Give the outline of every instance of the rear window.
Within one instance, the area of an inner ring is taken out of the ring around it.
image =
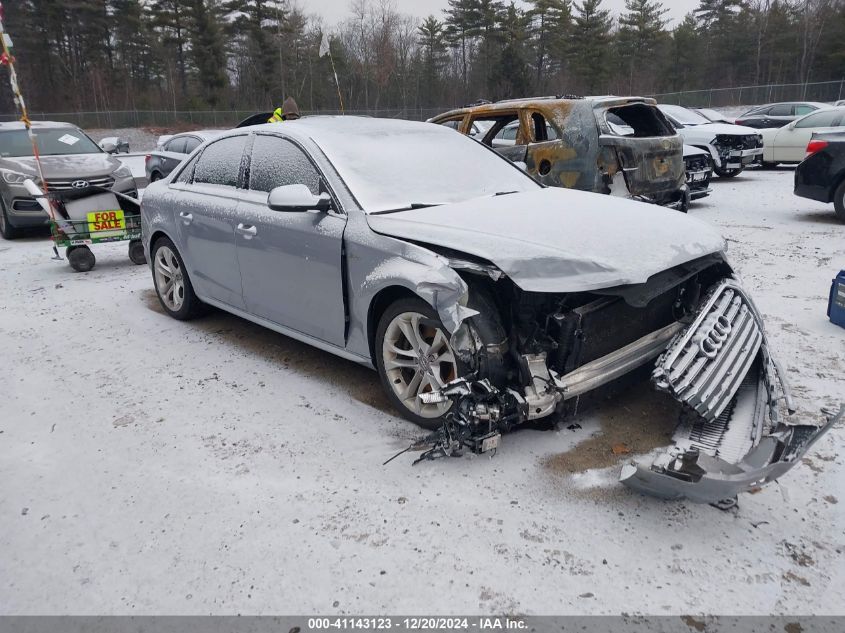
[[[87,154],[102,153],[101,148],[79,129],[68,127],[40,129],[34,130],[39,153],[43,156],[56,155]],[[27,157],[33,155],[32,143],[26,131],[23,129],[0,132],[0,157]]]
[[[165,146],[165,151],[177,153],[185,153],[185,144],[186,140],[183,136],[169,140]]]
[[[791,116],[793,113],[793,108],[792,104],[777,104],[770,109],[768,113],[771,116]]]
[[[613,133],[619,136],[644,137],[671,136],[676,132],[660,113],[656,107],[645,104],[632,104],[608,109],[605,115],[608,125]]]
[[[826,110],[807,116],[796,123],[795,128],[802,128],[838,127],[841,123],[842,117],[842,112],[838,110]]]

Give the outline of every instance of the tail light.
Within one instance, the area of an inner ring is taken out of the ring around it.
[[[812,140],[808,143],[806,151],[808,156],[814,154],[819,151],[825,148],[829,145],[828,141],[820,140]]]
[[[742,119],[736,119],[734,123],[735,125],[739,125],[742,126],[746,125],[746,121]]]
[[[145,157],[145,165],[148,164],[151,159],[151,154],[146,154]]]

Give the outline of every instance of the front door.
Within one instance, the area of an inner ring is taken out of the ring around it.
[[[315,195],[321,192],[321,177],[317,169],[302,149],[286,139],[271,135],[259,134],[254,137],[249,170],[249,190],[242,198],[238,211],[238,221],[235,227],[238,258],[247,312],[338,346],[343,346],[345,341],[345,318],[342,269],[342,241],[346,220],[345,216],[336,212],[280,212],[269,209],[267,199],[269,191],[278,186],[304,183]]]
[[[244,307],[235,240],[236,213],[242,190],[238,189],[241,160],[248,136],[242,135],[223,139],[207,146],[197,160],[191,182],[185,183],[176,182],[173,186],[189,193],[181,196],[176,220],[180,238],[178,246],[188,269],[194,289],[200,297],[208,297],[240,309]]]

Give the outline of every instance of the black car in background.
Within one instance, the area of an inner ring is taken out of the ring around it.
[[[807,148],[808,156],[796,167],[794,194],[799,196],[827,203],[833,202],[836,214],[840,220],[845,221],[845,131],[816,133],[812,137]]]
[[[829,107],[828,104],[817,102],[784,102],[782,103],[774,103],[756,107],[746,112],[735,120],[735,124],[759,129],[774,128],[780,128],[818,109]]]

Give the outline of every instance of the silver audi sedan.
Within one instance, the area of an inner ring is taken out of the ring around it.
[[[788,422],[792,407],[784,376],[767,342],[762,318],[725,259],[723,238],[707,223],[659,207],[623,199],[539,185],[519,167],[473,139],[434,124],[352,117],[308,117],[301,120],[236,129],[203,144],[166,179],[149,185],[142,202],[143,239],[156,291],[164,310],[176,319],[190,319],[212,305],[342,357],[376,368],[393,406],[410,420],[438,431],[445,451],[461,446],[480,453],[498,446],[500,433],[537,420],[558,420],[633,384],[644,383],[677,399],[681,413],[670,447],[622,470],[622,480],[632,487],[665,497],[715,501],[781,476],[843,413],[821,426]]]

